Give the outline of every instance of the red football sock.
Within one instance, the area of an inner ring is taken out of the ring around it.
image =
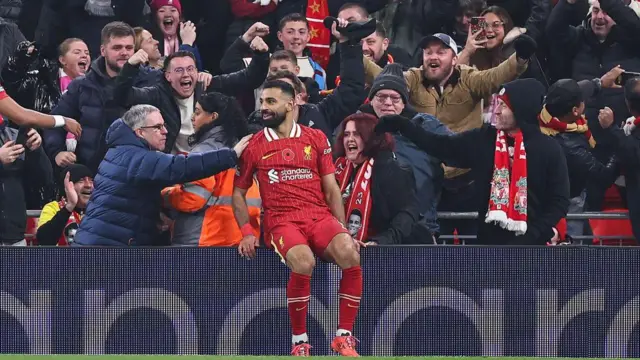
[[[338,327],[339,331],[344,330],[352,333],[359,306],[363,288],[362,271],[360,265],[342,270],[342,277],[340,284],[338,296],[339,296],[339,316]]]
[[[287,287],[287,298],[288,310],[292,328],[292,333],[294,336],[299,335],[306,334],[306,323],[307,313],[311,292],[311,276],[303,275],[297,273],[291,272]]]

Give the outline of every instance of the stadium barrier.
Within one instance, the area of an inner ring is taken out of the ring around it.
[[[640,249],[632,247],[502,247],[400,246],[363,248],[364,293],[355,333],[360,340],[359,349],[362,355],[440,355],[612,357],[640,357]],[[288,271],[274,254],[259,248],[257,260],[242,260],[233,248],[22,248],[0,247],[0,353],[84,353],[91,354],[118,353],[236,354],[285,355],[291,348],[285,297]],[[327,354],[337,324],[339,271],[335,266],[319,261],[313,279],[308,327],[314,355]]]
[[[585,213],[567,214],[566,220],[582,220],[587,221],[591,219],[620,220],[625,220],[629,219],[628,212],[583,212]],[[465,219],[472,220],[477,218],[478,212],[437,212],[438,219]],[[466,245],[466,240],[476,239],[476,235],[441,235],[440,239],[443,243],[447,244],[450,240],[459,239],[461,245]],[[591,244],[594,238],[594,235],[581,235],[573,238],[576,245],[580,245]],[[612,236],[600,236],[601,239],[606,239],[608,238],[617,240],[621,246],[625,240],[634,240],[634,236],[617,235]],[[27,210],[27,216],[32,219],[40,217],[40,210]],[[35,227],[25,234],[26,239],[30,239],[35,237]],[[604,244],[602,241],[600,245]]]

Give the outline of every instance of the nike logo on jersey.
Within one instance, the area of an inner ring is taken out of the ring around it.
[[[262,156],[262,160],[268,159],[269,158],[277,154],[277,152],[273,151],[275,152],[268,153]]]
[[[300,311],[305,309],[307,307],[305,304],[305,306],[298,308],[296,308],[296,311]]]

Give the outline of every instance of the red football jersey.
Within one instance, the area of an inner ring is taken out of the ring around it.
[[[325,199],[321,184],[321,177],[335,172],[330,144],[323,132],[296,124],[293,127],[289,138],[279,139],[277,134],[273,129],[267,128],[254,135],[241,157],[235,180],[235,187],[247,189],[251,186],[254,174],[256,174],[265,215],[264,222],[266,232],[277,223],[307,219],[315,219],[332,215]]]
[[[8,95],[3,87],[0,84],[0,100],[1,100],[8,97]]]

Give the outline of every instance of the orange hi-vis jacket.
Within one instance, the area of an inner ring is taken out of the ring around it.
[[[231,203],[235,173],[236,169],[229,169],[213,176],[200,180],[166,188],[162,191],[165,201],[165,205],[179,212],[173,225],[172,245],[197,246],[237,246],[242,238],[241,232],[236,222],[233,212]],[[248,190],[246,198],[250,216],[250,222],[257,238],[260,234],[260,223],[261,203],[257,184],[254,180],[253,186]]]

